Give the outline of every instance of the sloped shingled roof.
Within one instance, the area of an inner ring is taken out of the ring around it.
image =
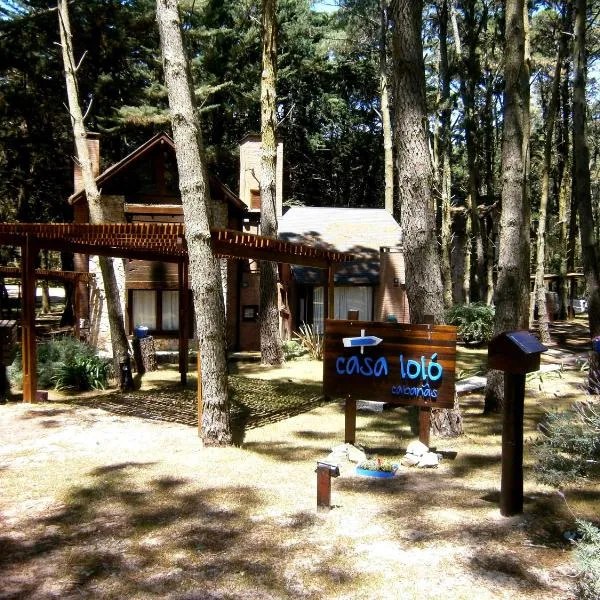
[[[279,221],[279,237],[285,240],[339,252],[351,252],[361,258],[345,263],[336,271],[335,283],[341,285],[375,285],[379,283],[380,260],[379,255],[380,247],[402,248],[402,235],[400,226],[388,211],[381,209],[312,207],[292,207]],[[324,280],[324,274],[318,269],[294,265],[293,274],[298,283],[310,285],[321,285]]]
[[[134,163],[150,153],[157,147],[161,146],[167,149],[175,155],[175,145],[171,137],[162,131],[134,150],[128,155],[118,162],[112,165],[99,175],[96,179],[96,183],[99,189],[100,189],[111,180],[131,167]],[[245,212],[247,208],[243,201],[216,177],[209,173],[210,184],[222,192],[224,199],[237,209]],[[82,189],[70,196],[69,203],[74,204],[85,200],[85,191]]]

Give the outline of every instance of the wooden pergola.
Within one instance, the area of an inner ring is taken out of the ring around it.
[[[87,272],[65,271],[42,269],[35,269],[35,280],[45,280],[63,283],[73,283],[76,290],[80,283],[88,283],[95,280],[95,274]],[[80,314],[79,297],[76,292],[73,296],[74,330],[75,337],[79,337],[80,329]],[[22,279],[22,269],[18,267],[0,266],[0,277],[6,277]]]
[[[37,276],[34,264],[38,250],[46,249],[101,256],[178,263],[179,312],[179,367],[182,383],[186,382],[189,333],[187,329],[188,295],[188,256],[184,225],[177,223],[163,224],[153,223],[104,224],[100,225],[75,224],[0,223],[0,244],[21,247],[21,272],[23,297],[22,326],[23,398],[24,402],[35,402],[36,394],[35,282]],[[333,319],[334,299],[334,264],[356,260],[355,254],[338,252],[233,230],[219,229],[211,232],[212,251],[216,257],[243,258],[309,266],[328,270],[324,296],[324,314]],[[198,397],[201,402],[201,377],[198,373]]]

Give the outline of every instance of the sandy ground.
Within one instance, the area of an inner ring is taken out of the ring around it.
[[[275,599],[279,598],[405,600],[572,599],[575,571],[564,532],[573,528],[573,515],[597,520],[600,491],[597,481],[583,481],[563,490],[569,506],[556,490],[537,483],[530,472],[535,460],[530,448],[545,410],[564,408],[582,397],[583,374],[572,359],[568,370],[529,378],[525,418],[525,513],[507,519],[498,513],[502,424],[499,415],[482,416],[482,396],[475,394],[461,400],[466,432],[462,438],[432,441],[447,457],[434,471],[403,468],[394,480],[359,479],[349,463],[342,464],[341,477],[332,480],[332,511],[316,512],[316,463],[344,438],[343,407],[337,403],[325,404],[299,415],[245,431],[240,447],[203,449],[194,426],[113,412],[53,393],[49,402],[32,406],[14,402],[0,407],[0,599],[95,598]],[[415,435],[407,409],[398,408],[380,413],[360,413],[357,421],[357,440],[372,454],[398,460]],[[292,363],[283,381],[313,380],[319,368]],[[143,390],[174,382],[178,374],[159,371],[146,379]],[[560,345],[575,356],[584,346],[566,330]],[[249,377],[273,378],[273,372],[254,364],[238,369]],[[149,394],[140,399],[140,414],[151,414],[157,401]],[[168,393],[160,396],[160,404],[182,402]]]
[[[481,398],[474,395],[463,402],[467,435],[457,440],[437,441],[437,447],[458,453],[456,457],[429,471],[404,469],[392,482],[357,478],[349,464],[342,467],[342,476],[332,481],[332,511],[317,513],[315,463],[344,438],[342,406],[333,403],[289,419],[248,431],[241,448],[203,449],[193,427],[113,414],[104,410],[58,402],[30,406],[14,402],[0,408],[0,567],[0,598],[323,598],[414,599],[571,598],[573,568],[562,534],[573,520],[559,494],[526,476],[525,514],[507,519],[499,515],[500,419],[481,416]],[[399,457],[412,435],[404,408],[358,416],[359,441],[379,456]],[[576,372],[558,383],[530,384],[526,422],[530,435],[548,399],[566,401],[580,393]],[[567,494],[577,511],[600,499],[599,489],[585,486]],[[526,474],[533,460],[526,456]]]

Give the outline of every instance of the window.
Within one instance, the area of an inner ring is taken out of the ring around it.
[[[144,325],[153,333],[169,335],[179,332],[179,290],[129,290],[129,313],[130,317],[129,324],[130,334],[138,325]],[[189,297],[188,326],[191,337],[193,333],[194,313],[192,299],[190,290]]]
[[[260,210],[261,208],[261,198],[260,191],[255,189],[251,189],[250,192],[250,209],[256,209]]]
[[[348,310],[358,310],[360,320],[372,320],[373,316],[373,288],[366,286],[342,287],[335,286],[334,319],[346,319],[348,315]],[[315,287],[313,298],[313,313],[312,320],[315,330],[319,332],[323,332],[324,324],[324,301],[323,297],[324,291],[324,287]],[[304,307],[301,304],[301,311]]]
[[[132,312],[133,328],[142,325],[147,327],[151,330],[157,329],[157,321],[156,302],[157,292],[152,290],[132,290]]]
[[[258,305],[244,305],[242,309],[242,321],[256,321],[258,317]]]
[[[162,329],[168,331],[174,331],[179,329],[179,292],[177,291],[168,290],[162,292]]]

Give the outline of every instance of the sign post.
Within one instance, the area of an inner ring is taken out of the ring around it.
[[[526,373],[539,370],[541,353],[548,349],[527,331],[503,332],[491,340],[488,349],[488,368],[504,371],[504,398],[502,444],[502,463],[500,505],[500,511],[503,516],[510,516],[522,513],[523,509],[523,434],[525,379]]]
[[[323,376],[324,395],[345,398],[345,442],[354,443],[356,435],[356,403],[358,399],[380,401],[393,404],[419,406],[420,410],[420,439],[428,445],[430,408],[453,408],[455,398],[455,376],[456,328],[452,326],[427,324],[418,325],[327,319],[325,323],[324,371]]]

